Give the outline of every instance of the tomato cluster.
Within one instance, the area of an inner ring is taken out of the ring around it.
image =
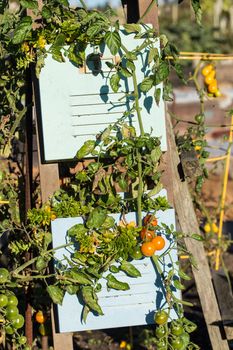
[[[141,251],[142,254],[147,257],[151,257],[155,252],[163,249],[165,245],[165,241],[164,238],[159,235],[157,235],[155,231],[158,224],[158,222],[154,215],[150,214],[146,215],[143,221],[144,226],[140,232],[140,236],[142,240]]]
[[[161,350],[173,349],[174,350],[187,350],[190,343],[190,337],[189,333],[193,332],[196,328],[196,325],[185,318],[184,317],[177,320],[174,320],[169,323],[169,314],[164,310],[160,310],[154,314],[154,319],[156,326],[155,332],[156,342],[156,349]]]
[[[221,96],[221,92],[219,91],[216,76],[216,71],[213,65],[211,64],[209,64],[203,67],[205,68],[202,69],[202,73],[207,90],[209,94],[209,96],[214,97],[220,97]]]
[[[21,336],[16,332],[24,326],[24,316],[19,313],[18,304],[18,300],[16,296],[13,292],[8,291],[4,291],[4,294],[0,292],[0,316],[1,320],[4,325],[4,328],[6,335],[11,335],[16,334],[18,335],[17,339],[18,344],[21,345],[25,345],[27,341],[27,340],[25,336]],[[0,271],[0,280],[3,284],[2,280],[6,281],[6,279],[8,276],[9,272],[5,269],[1,268]]]

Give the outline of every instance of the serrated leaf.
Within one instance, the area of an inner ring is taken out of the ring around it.
[[[149,77],[144,78],[140,85],[140,90],[143,92],[148,92],[153,86],[153,78],[149,76]]]
[[[119,33],[116,31],[110,32],[112,31],[107,31],[105,35],[105,40],[106,44],[108,47],[112,55],[116,55],[118,52],[121,46],[121,39]]]
[[[113,74],[110,79],[110,85],[114,93],[115,91],[115,93],[118,92],[120,86],[119,81],[120,83],[120,77],[118,73],[114,74]]]
[[[158,49],[153,47],[153,48],[150,49],[148,57],[148,64],[150,64],[154,59],[158,57]]]
[[[62,305],[63,300],[65,293],[62,289],[57,286],[53,285],[49,285],[51,286],[47,286],[47,291],[53,302],[53,303],[57,304]]]
[[[67,0],[57,0],[57,2],[66,7],[69,7],[69,1]]]
[[[151,152],[151,158],[153,162],[153,163],[157,163],[159,160],[162,154],[161,148],[159,147],[155,147]]]
[[[136,32],[137,33],[141,32],[141,26],[142,25],[133,23],[131,24],[124,24],[123,26],[127,33],[132,33]]]
[[[22,43],[25,39],[27,35],[30,31],[32,27],[32,18],[29,16],[25,16],[20,22],[16,28],[14,32],[14,35],[12,41],[13,44],[18,44]]]
[[[155,84],[157,85],[167,79],[169,75],[170,70],[169,67],[169,63],[164,61],[161,61],[158,68],[156,73],[155,76]]]
[[[131,77],[132,75],[132,74],[127,68],[121,67],[120,66],[119,70],[122,75],[123,76],[127,78]]]

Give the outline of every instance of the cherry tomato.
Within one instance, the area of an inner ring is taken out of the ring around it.
[[[46,315],[40,310],[36,313],[35,317],[36,321],[41,324],[45,323],[46,319]]]
[[[164,339],[160,339],[156,344],[157,345],[156,349],[161,350],[166,350],[167,349],[166,342]]]
[[[141,251],[144,256],[151,257],[155,252],[155,248],[153,243],[151,242],[144,242],[141,246]]]
[[[151,244],[152,242],[155,248],[155,250],[162,250],[165,246],[165,242],[164,238],[160,236],[156,236],[156,237],[152,239]]]
[[[201,70],[203,71],[201,71],[203,76],[207,76],[214,68],[215,67],[211,64],[207,65]]]
[[[205,78],[205,84],[209,85],[210,84],[216,79],[214,79],[215,77],[215,71],[214,70],[210,72]]]
[[[208,86],[208,92],[212,93],[216,93],[217,89],[218,90],[217,86],[217,82],[215,81],[214,81],[209,85]]]
[[[222,93],[218,90],[217,90],[214,95],[216,96],[214,97],[221,97],[222,95]]]
[[[16,305],[18,305],[18,300],[16,296],[15,295],[11,295],[9,296],[8,297],[8,305],[18,306]]]
[[[18,339],[18,343],[21,345],[23,345],[27,343],[27,338],[24,336],[20,336]]]
[[[12,320],[19,314],[19,311],[17,307],[13,305],[9,306],[7,306],[6,311],[6,318],[11,321]]]
[[[182,338],[180,337],[176,337],[171,340],[171,344],[174,350],[179,350],[183,349],[184,344]]]
[[[20,314],[19,314],[13,318],[12,321],[12,325],[15,329],[19,329],[23,327],[24,323],[24,317]]]
[[[195,116],[195,120],[198,124],[202,124],[204,122],[205,116],[203,114],[199,114]]]
[[[161,338],[165,336],[166,332],[166,330],[164,326],[160,325],[161,326],[156,327],[155,333],[157,337],[157,338]]]
[[[130,255],[133,259],[138,260],[142,258],[143,256],[143,254],[142,254],[140,246],[138,246],[140,245],[136,246],[133,250]]]
[[[145,226],[146,225],[147,225],[155,227],[158,225],[158,221],[156,217],[153,215],[149,214],[147,215],[146,215],[143,221]]]
[[[6,283],[9,277],[9,273],[8,270],[4,268],[0,268],[0,283]]]
[[[147,229],[148,228],[143,228],[140,233],[140,236],[142,240],[149,240],[147,241],[153,240],[151,239],[155,237],[155,232]]]
[[[14,333],[14,330],[12,326],[11,325],[7,325],[5,328],[5,330],[6,334],[11,335]]]
[[[6,307],[8,303],[8,297],[6,295],[2,294],[0,294],[0,307]]]
[[[161,325],[163,325],[167,323],[168,319],[168,313],[166,311],[162,310],[161,310],[157,312],[156,313],[154,317],[154,320],[156,324]]]
[[[177,336],[181,335],[184,331],[183,327],[182,326],[179,322],[175,321],[172,321],[171,324],[171,333],[176,336]]]

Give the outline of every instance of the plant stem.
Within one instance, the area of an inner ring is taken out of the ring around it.
[[[38,256],[36,257],[31,259],[27,261],[22,265],[15,270],[13,272],[13,276],[19,275],[18,274],[18,273],[25,269],[27,267],[34,263],[40,256]],[[72,243],[67,243],[69,244],[65,244],[49,250],[44,253],[44,256],[48,255],[50,253],[60,249],[65,248],[69,246],[71,246],[74,244]]]
[[[81,5],[82,5],[85,10],[89,10],[88,9],[87,5],[86,5],[84,0],[80,0]]]
[[[139,24],[142,23],[147,14],[151,11],[153,6],[156,5],[156,6],[158,5],[158,1],[156,0],[152,0],[151,2],[143,14],[140,18],[137,23]]]
[[[138,170],[138,175],[139,181],[138,188],[137,205],[138,223],[139,226],[142,226],[142,199],[143,189],[142,172],[142,168],[141,155],[137,148],[136,152],[137,152]]]
[[[135,70],[132,74],[134,88],[135,106],[136,111],[139,125],[141,137],[142,136],[144,135],[144,131],[142,119],[140,106],[139,103],[139,97],[137,81],[136,73]]]

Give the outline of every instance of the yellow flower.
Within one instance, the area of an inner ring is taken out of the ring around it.
[[[45,38],[43,37],[45,36],[40,35],[42,36],[39,36],[37,43],[38,47],[42,49],[45,47],[46,43],[47,43]]]
[[[57,218],[56,214],[53,213],[52,212],[50,217],[52,221],[56,219]]]
[[[127,228],[134,227],[136,227],[136,225],[135,221],[131,221],[127,224]]]
[[[26,53],[29,52],[30,48],[27,42],[23,42],[21,46],[21,50]]]
[[[208,223],[206,223],[204,227],[204,229],[205,233],[209,233],[211,230],[211,225]]]

